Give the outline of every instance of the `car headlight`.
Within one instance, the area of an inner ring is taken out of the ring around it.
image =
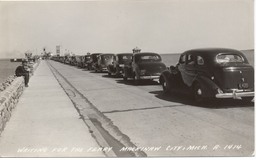
[[[145,75],[146,71],[147,70],[141,70],[140,73],[141,75]]]
[[[124,64],[119,64],[119,67],[124,67]]]

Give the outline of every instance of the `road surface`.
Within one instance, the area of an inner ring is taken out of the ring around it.
[[[154,82],[144,82],[140,85],[134,85],[132,80],[125,81],[121,78],[117,78],[109,76],[105,73],[97,73],[83,69],[53,61],[48,61],[48,64],[60,83],[72,100],[84,114],[88,116],[98,129],[103,134],[110,144],[119,144],[118,152],[124,152],[131,151],[137,156],[252,156],[254,152],[254,103],[244,103],[239,100],[224,100],[208,105],[197,106],[189,96],[185,96],[181,94],[165,94],[162,90],[162,86]],[[88,107],[82,107],[87,103]]]

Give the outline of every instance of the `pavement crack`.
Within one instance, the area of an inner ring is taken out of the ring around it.
[[[67,93],[69,96],[76,97],[76,96],[75,92],[70,89],[67,89]]]
[[[185,106],[183,105],[169,105],[167,106],[162,106],[158,107],[160,106],[156,107],[143,108],[133,109],[119,110],[108,111],[102,112],[104,114],[111,113],[126,112],[136,111],[143,110],[160,109],[158,108],[167,108],[181,106]]]

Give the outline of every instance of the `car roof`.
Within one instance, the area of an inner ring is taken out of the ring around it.
[[[142,55],[153,55],[151,54],[156,55],[160,55],[158,53],[150,52],[141,52],[137,53],[132,53],[136,56],[139,55],[137,56]]]
[[[132,55],[134,53],[117,53],[119,54],[115,54],[118,55]]]
[[[215,56],[220,53],[231,54],[243,54],[243,53],[237,50],[228,48],[197,48],[199,49],[194,49],[188,50],[181,54],[185,54],[190,53],[204,55]]]
[[[105,54],[100,54],[101,56],[108,55],[116,55],[112,53],[103,53]]]
[[[190,53],[192,54],[199,55],[203,57],[210,58],[214,58],[217,56],[215,55],[222,54],[235,54],[239,55],[243,57],[246,63],[248,63],[248,61],[244,54],[240,51],[235,49],[225,48],[197,48],[199,49],[194,49],[188,50],[182,53],[181,55],[190,54]]]

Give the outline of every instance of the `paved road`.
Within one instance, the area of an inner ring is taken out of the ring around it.
[[[164,94],[160,85],[153,82],[146,82],[138,86],[134,85],[132,81],[124,81],[120,78],[109,77],[106,73],[97,73],[72,66],[66,65],[50,60],[48,64],[52,66],[52,70],[59,78],[60,83],[70,87],[70,90],[75,97],[76,92],[84,97],[88,103],[98,111],[98,115],[97,120],[103,130],[111,135],[118,141],[124,144],[134,145],[134,148],[122,148],[122,151],[127,150],[135,150],[140,151],[148,156],[251,156],[254,152],[254,103],[245,104],[239,100],[226,100],[210,105],[197,106],[188,96]],[[93,111],[89,117],[93,118]]]

